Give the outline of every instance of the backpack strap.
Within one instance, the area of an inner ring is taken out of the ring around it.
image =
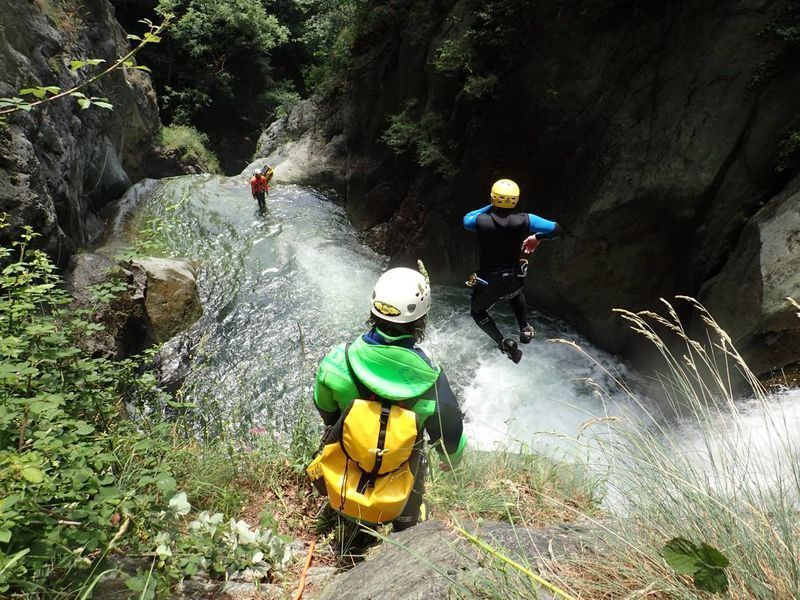
[[[381,476],[379,472],[381,468],[389,417],[391,412],[392,402],[371,391],[356,375],[349,360],[349,350],[351,343],[345,345],[345,360],[350,377],[356,387],[359,394],[364,399],[381,402],[379,436],[377,442],[377,454],[373,469],[369,472],[363,472],[356,490],[363,494],[368,487],[374,486],[377,478]],[[406,401],[393,403],[406,408],[403,404],[407,402],[414,404],[417,398]],[[340,437],[340,444],[345,455],[351,460],[353,459],[348,455]],[[418,432],[418,440],[421,436],[421,428]]]
[[[383,452],[385,448],[386,433],[391,409],[391,404],[387,401],[381,402],[381,408],[379,434],[377,445],[377,452],[373,469],[369,473],[363,472],[357,487],[357,491],[362,494],[365,492],[368,487],[373,487],[378,476],[382,464]]]

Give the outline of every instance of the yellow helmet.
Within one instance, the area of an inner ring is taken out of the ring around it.
[[[492,205],[498,208],[514,208],[518,201],[520,193],[519,187],[514,181],[507,179],[500,179],[493,184],[491,191],[491,197]]]

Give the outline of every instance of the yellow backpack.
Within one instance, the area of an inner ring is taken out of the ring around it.
[[[266,167],[262,173],[266,181],[266,184],[270,182],[274,175],[274,171],[275,170],[270,167]]]
[[[345,516],[358,521],[373,524],[389,522],[401,515],[413,489],[415,476],[410,464],[421,434],[416,413],[397,404],[370,394],[353,372],[348,359],[347,364],[360,395],[369,397],[354,399],[324,438],[322,451],[307,468],[307,473],[317,489],[328,497],[332,508]]]

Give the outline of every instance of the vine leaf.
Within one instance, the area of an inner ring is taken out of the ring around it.
[[[723,593],[728,590],[729,584],[725,568],[729,566],[729,561],[723,553],[703,541],[699,546],[693,542],[684,538],[672,538],[663,548],[662,555],[669,566],[679,575],[692,575],[695,587],[700,590],[712,593]]]

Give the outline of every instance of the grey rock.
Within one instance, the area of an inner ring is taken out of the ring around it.
[[[316,588],[321,589],[325,587],[325,585],[337,575],[338,571],[336,567],[328,566],[317,566],[309,568],[307,575],[307,584],[311,586],[315,586]]]
[[[178,333],[187,329],[202,316],[202,308],[198,292],[194,268],[189,262],[159,258],[145,258],[132,260],[131,267],[141,269],[146,273],[147,287],[145,306],[150,323],[153,341],[157,343],[164,342]]]
[[[35,241],[63,266],[74,249],[92,244],[103,228],[98,213],[103,205],[120,195],[141,172],[141,157],[149,147],[160,125],[155,95],[147,75],[129,69],[115,72],[92,86],[85,93],[106,98],[115,106],[113,111],[96,108],[81,110],[73,98],[65,98],[27,113],[15,113],[8,118],[8,126],[0,134],[0,211],[8,213],[11,227],[0,232],[0,239],[7,242],[18,238],[22,225],[29,225],[42,236]],[[115,19],[113,9],[107,0],[87,0],[78,11],[71,12],[57,3],[36,3],[0,0],[0,96],[15,96],[21,88],[38,85],[53,85],[68,89],[86,77],[87,70],[76,75],[68,69],[69,59],[91,57],[113,61],[129,48],[124,32]]]
[[[228,581],[221,587],[220,591],[223,595],[223,597],[232,600],[277,600],[285,598],[285,594],[283,590],[280,586],[273,584],[259,584]]]
[[[400,598],[411,600],[450,597],[451,589],[469,597],[487,574],[481,571],[481,553],[469,542],[440,521],[427,521],[419,525],[391,536],[390,543],[385,542],[370,553],[366,561],[338,576],[321,592],[320,600],[334,600],[340,598],[363,600],[382,598]],[[595,547],[598,543],[597,534],[590,528],[576,525],[539,529],[528,529],[500,523],[487,523],[481,526],[469,525],[465,528],[476,533],[485,541],[516,557],[524,557],[533,568],[540,561],[547,561],[566,553],[573,554],[587,547]],[[541,590],[540,599],[553,598],[546,590]]]
[[[207,580],[201,577],[194,576],[187,579],[185,579],[182,583],[183,598],[190,598],[205,597],[209,595],[214,594],[221,588],[219,583]]]
[[[750,365],[758,374],[783,367],[800,359],[800,319],[786,297],[800,298],[800,175],[786,189],[768,202],[746,225],[735,248],[719,274],[708,281],[701,292],[701,299],[738,348],[748,356]]]
[[[147,283],[145,275],[137,269],[129,269],[119,263],[112,255],[100,252],[83,252],[72,256],[67,279],[77,307],[90,309],[90,320],[103,324],[103,330],[82,337],[80,342],[84,350],[93,356],[121,359],[139,352],[146,347],[151,336],[150,325],[145,306],[145,299]],[[116,280],[125,285],[125,289],[115,294],[115,298],[108,303],[98,304],[93,297],[92,289],[96,286]]]
[[[67,279],[77,307],[90,309],[90,320],[103,324],[104,329],[82,339],[83,348],[92,355],[110,358],[123,358],[140,352],[149,345],[166,341],[191,326],[203,314],[192,264],[186,261],[150,258],[120,263],[112,247],[73,255]],[[94,286],[116,280],[124,284],[125,289],[117,293],[111,302],[98,304],[91,293]],[[186,337],[169,347],[180,353],[183,344],[193,349],[196,338]],[[175,367],[176,373],[170,374],[172,384],[177,387],[185,373]]]
[[[268,165],[275,168],[274,183],[297,183],[327,186],[344,191],[347,171],[347,165],[342,132],[342,113],[333,104],[322,102],[318,96],[298,103],[285,118],[277,120],[260,136],[254,155],[255,159],[241,174],[249,174],[255,169]]]
[[[268,576],[270,569],[268,565],[264,565],[257,568],[248,568],[240,572],[237,572],[230,576],[230,580],[248,583],[252,583],[259,582]]]

